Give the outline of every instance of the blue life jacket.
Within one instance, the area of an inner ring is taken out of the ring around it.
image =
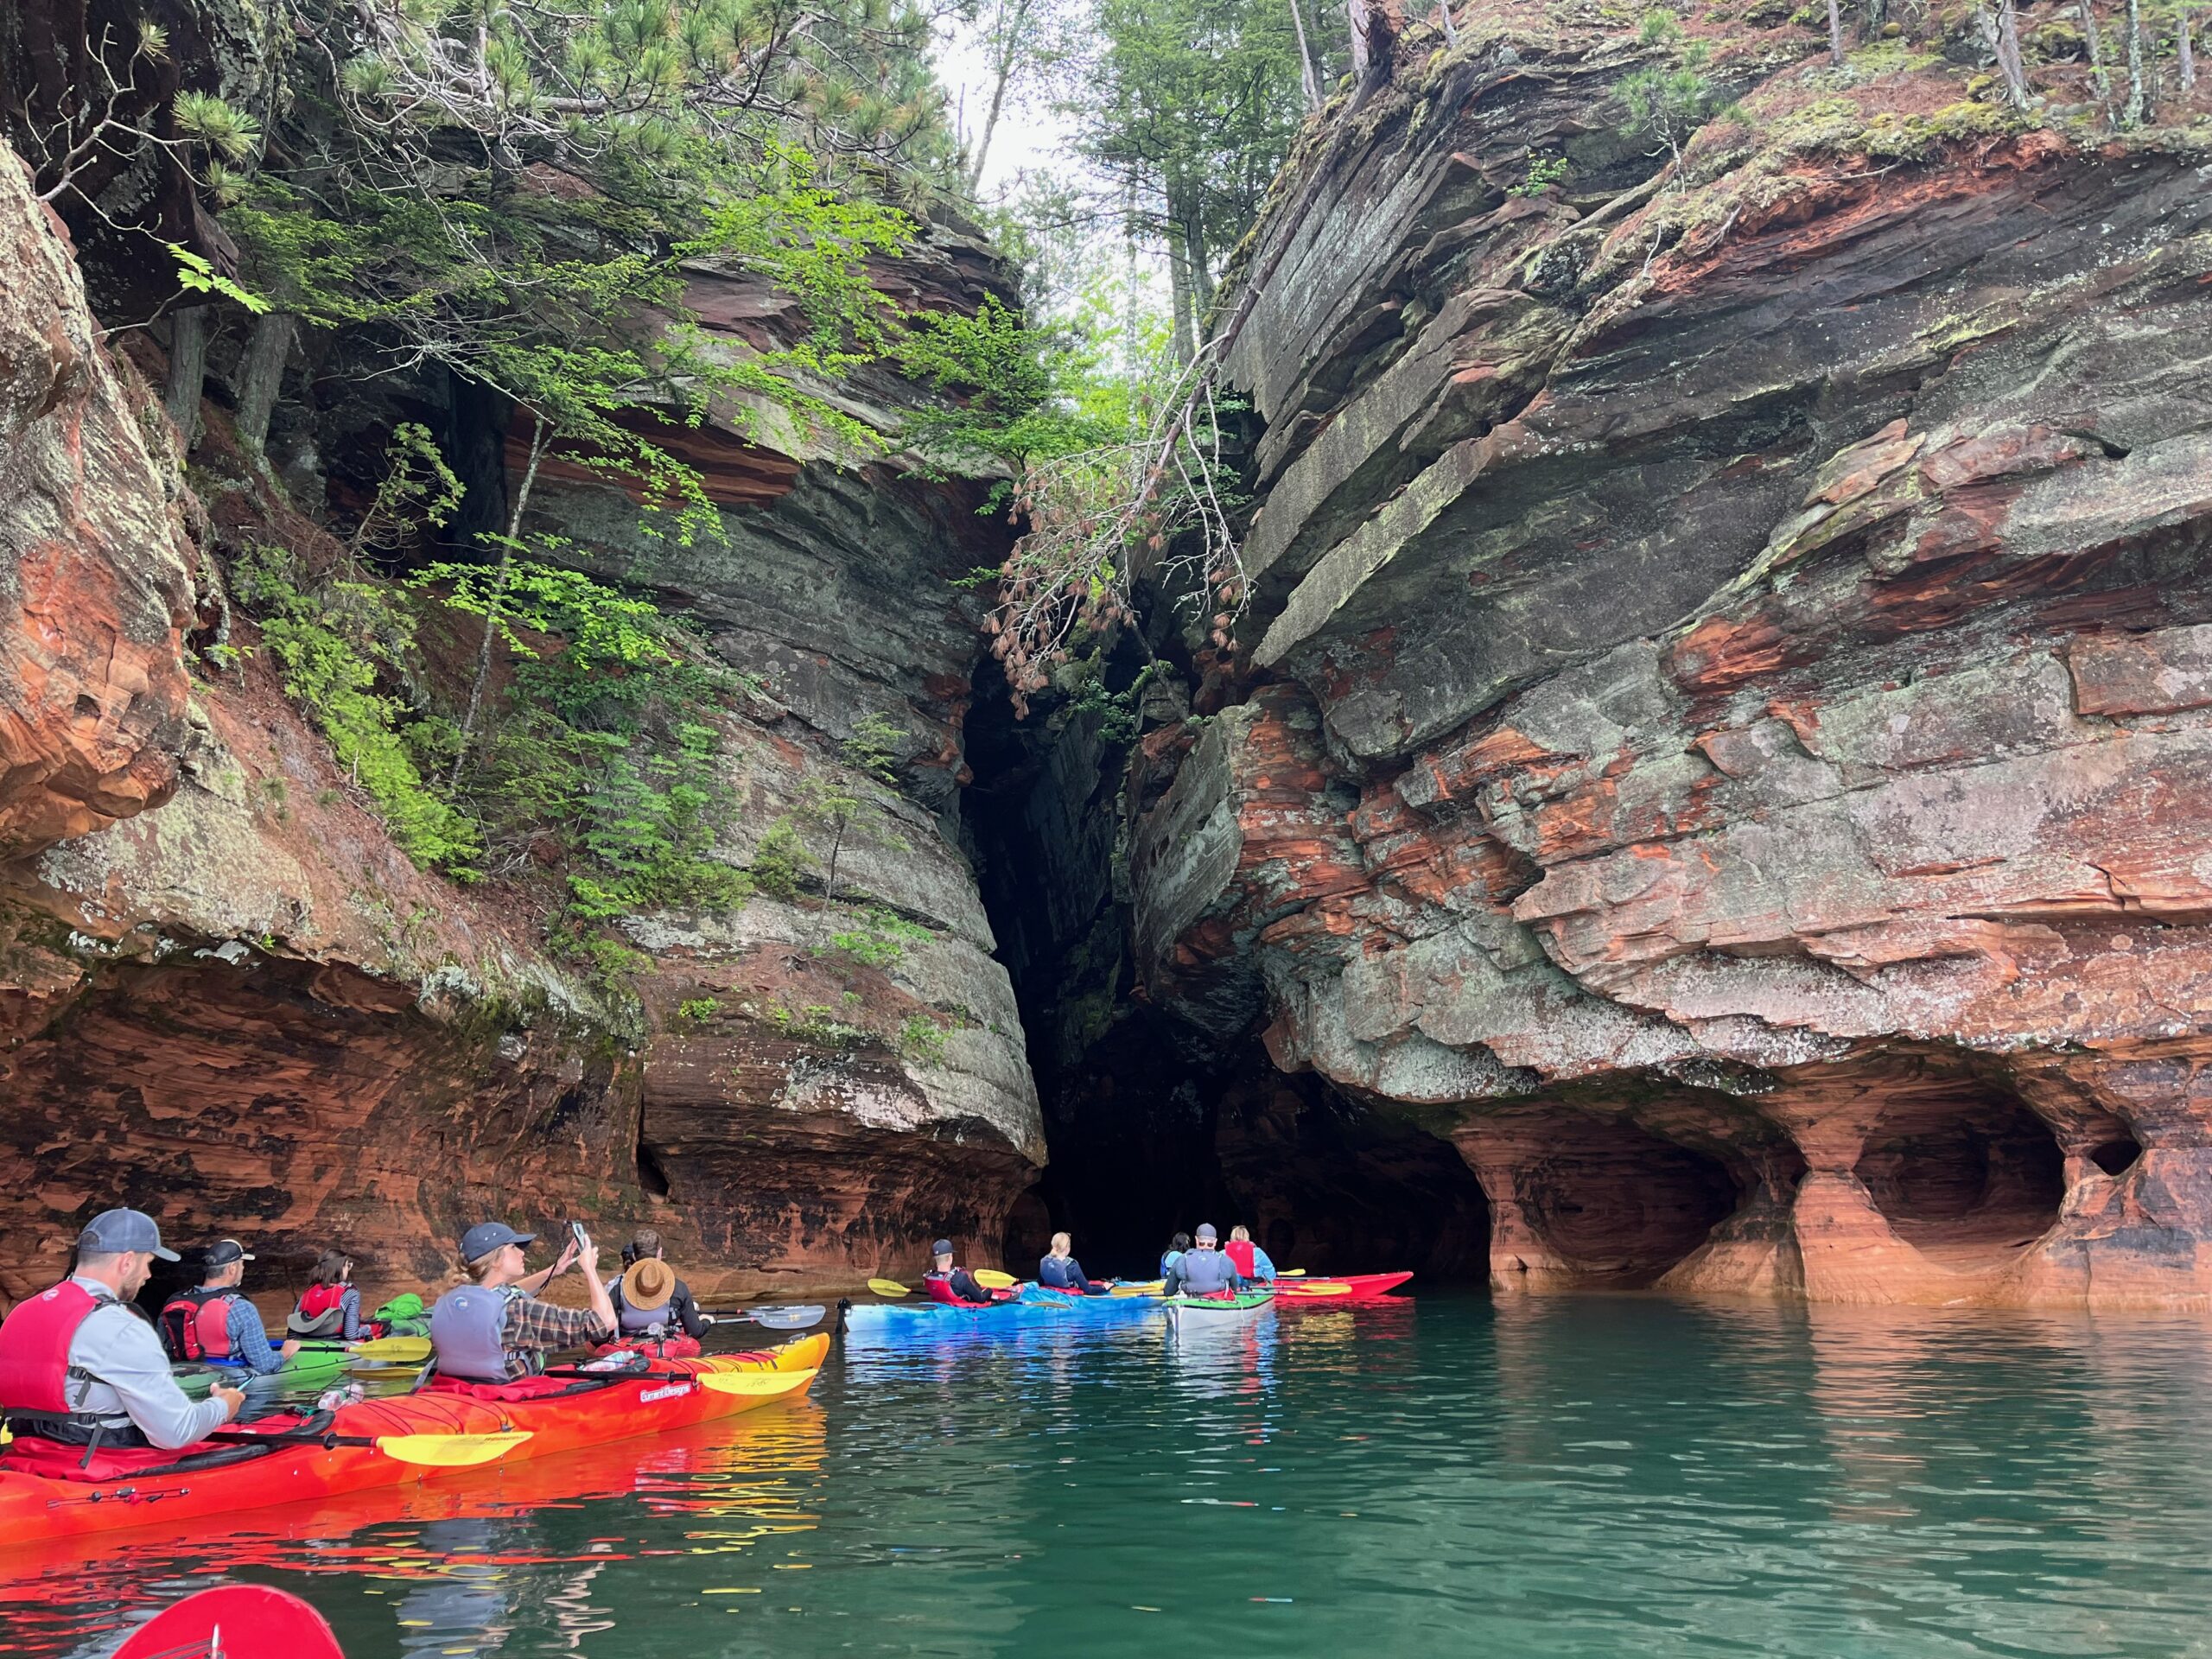
[[[1182,1251],[1171,1249],[1163,1253],[1160,1261],[1160,1268],[1161,1275],[1164,1279],[1185,1253]]]
[[[486,1382],[509,1381],[506,1352],[504,1343],[504,1323],[508,1303],[526,1294],[511,1286],[492,1288],[473,1284],[459,1287],[442,1294],[432,1310],[429,1324],[437,1372],[442,1376]]]

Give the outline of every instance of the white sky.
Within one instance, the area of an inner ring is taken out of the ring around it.
[[[1004,190],[1020,170],[1055,165],[1065,161],[1072,130],[1043,95],[1024,99],[1017,92],[1001,111],[978,194],[988,200]],[[935,55],[938,74],[947,92],[950,106],[960,116],[963,136],[971,142],[979,135],[990,96],[991,78],[974,28],[952,22],[939,29]]]

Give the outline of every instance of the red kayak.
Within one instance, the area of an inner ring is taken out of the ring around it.
[[[1281,1278],[1273,1286],[1279,1298],[1286,1300],[1325,1300],[1335,1302],[1373,1300],[1382,1296],[1414,1276],[1408,1271],[1349,1275],[1332,1278],[1318,1277]],[[1324,1287],[1345,1287],[1341,1291]]]
[[[113,1659],[249,1659],[250,1656],[283,1655],[285,1659],[344,1659],[330,1625],[308,1603],[285,1592],[262,1586],[239,1585],[214,1587],[181,1599],[138,1628],[119,1649]]]

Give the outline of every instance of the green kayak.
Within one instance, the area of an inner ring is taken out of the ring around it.
[[[257,1376],[238,1366],[205,1364],[175,1366],[175,1378],[186,1395],[202,1397],[216,1382],[239,1387],[252,1385],[302,1389],[327,1386],[346,1374],[350,1358],[344,1344],[317,1344],[301,1347],[276,1372]]]
[[[1232,1296],[1215,1298],[1179,1296],[1163,1299],[1160,1304],[1167,1310],[1172,1327],[1177,1330],[1208,1328],[1235,1324],[1255,1318],[1274,1301],[1274,1291],[1247,1291]]]

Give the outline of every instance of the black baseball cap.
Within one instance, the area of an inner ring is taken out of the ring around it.
[[[464,1261],[473,1263],[510,1244],[525,1244],[535,1240],[538,1235],[517,1231],[504,1223],[485,1222],[470,1228],[461,1240],[461,1254]]]
[[[942,1238],[936,1241],[932,1247],[932,1255],[951,1255],[954,1252],[954,1248],[950,1240]]]
[[[209,1268],[225,1267],[234,1263],[256,1260],[255,1256],[245,1249],[236,1239],[224,1238],[207,1248],[204,1258],[205,1265]]]

